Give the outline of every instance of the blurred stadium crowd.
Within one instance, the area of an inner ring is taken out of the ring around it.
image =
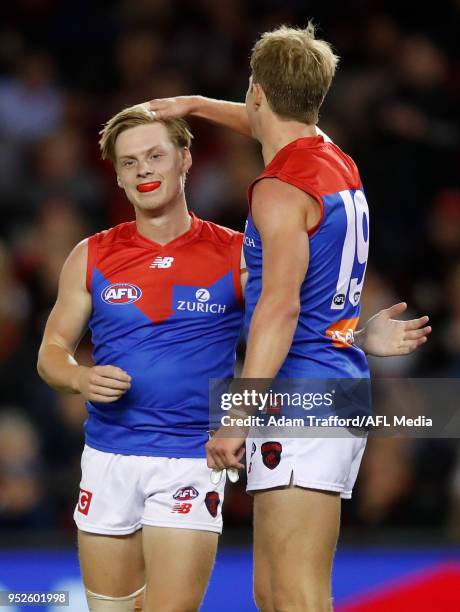
[[[411,357],[372,362],[373,372],[380,376],[460,377],[460,130],[454,113],[459,107],[460,66],[456,41],[460,2],[440,2],[426,13],[413,4],[354,0],[341,3],[293,0],[228,0],[123,0],[107,2],[56,0],[17,0],[0,8],[0,534],[30,530],[73,530],[71,515],[76,498],[85,409],[79,395],[58,396],[39,380],[35,369],[36,355],[46,317],[54,302],[61,265],[74,245],[92,232],[133,218],[131,208],[116,185],[112,168],[100,161],[97,143],[100,125],[122,107],[153,98],[195,93],[242,102],[247,85],[249,50],[259,33],[282,23],[303,25],[311,16],[320,26],[319,35],[332,42],[342,59],[335,82],[323,109],[319,126],[358,162],[371,208],[371,255],[363,299],[363,318],[402,299],[410,303],[410,314],[430,314],[434,331],[428,345]],[[430,528],[460,539],[460,446],[457,440],[412,440],[381,437],[369,445],[353,502],[344,505],[344,525],[358,527],[409,527]],[[192,122],[195,139],[192,151],[194,163],[187,186],[189,205],[200,216],[242,230],[246,213],[245,187],[262,167],[258,147],[246,139],[199,122]],[[242,486],[233,488],[225,504],[228,524],[249,525],[251,506]],[[90,364],[91,348],[88,337],[79,349],[79,359]]]

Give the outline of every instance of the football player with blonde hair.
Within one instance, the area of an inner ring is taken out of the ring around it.
[[[245,105],[193,96],[149,101],[151,110],[160,118],[194,115],[258,139],[266,167],[249,187],[249,213],[245,232],[244,253],[249,275],[245,293],[247,347],[242,379],[366,379],[370,377],[365,353],[389,355],[381,340],[369,342],[368,328],[356,333],[369,246],[369,210],[356,163],[317,127],[320,109],[332,81],[338,60],[330,44],[317,38],[311,22],[305,28],[281,27],[263,34],[255,44],[250,61],[251,72]],[[231,439],[222,427],[207,445],[208,466],[220,469],[241,468],[241,447],[246,443],[248,489],[254,496],[255,598],[260,611],[325,612],[332,611],[331,569],[339,531],[341,498],[350,498],[366,443],[365,437],[356,437],[344,430],[336,437],[285,438],[274,435],[265,442],[256,432],[237,431]],[[396,353],[406,354],[427,341],[427,316],[406,324]],[[401,314],[407,306],[399,303],[386,311],[388,317]],[[231,410],[238,418],[242,410]]]

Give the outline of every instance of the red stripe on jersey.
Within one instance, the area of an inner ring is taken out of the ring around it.
[[[325,216],[323,196],[344,190],[357,189],[361,186],[361,180],[355,162],[332,142],[327,141],[321,136],[296,139],[280,150],[262,172],[248,188],[248,200],[251,209],[252,195],[255,184],[259,181],[266,178],[277,178],[296,187],[315,198],[320,204],[322,208],[321,221],[308,231],[310,236],[318,230]]]
[[[136,302],[136,307],[152,321],[157,323],[166,319],[173,313],[172,305],[173,287],[179,285],[187,285],[208,287],[230,272],[239,283],[234,282],[237,298],[242,301],[240,278],[240,263],[243,234],[214,224],[202,221],[192,214],[192,225],[189,231],[165,245],[161,245],[139,234],[135,222],[125,223],[90,237],[91,255],[88,259],[88,280],[94,267],[111,283],[129,283],[143,288],[142,296]]]

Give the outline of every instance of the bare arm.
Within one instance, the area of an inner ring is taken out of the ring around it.
[[[207,98],[202,96],[179,96],[171,98],[155,99],[147,103],[149,110],[154,111],[158,119],[164,119],[189,116],[193,116],[198,117],[219,125],[226,127],[246,136],[252,136],[246,109],[245,104]]]
[[[378,312],[367,321],[362,328],[354,332],[354,343],[366,353],[373,356],[386,357],[410,354],[426,343],[432,330],[431,326],[427,325],[430,317],[424,316],[408,320],[398,320],[394,318],[404,313],[407,308],[406,302],[400,302]],[[240,278],[243,295],[248,277],[243,249],[241,255],[241,263]]]
[[[289,351],[297,324],[300,311],[300,288],[307,272],[309,260],[309,243],[307,230],[317,212],[317,204],[312,198],[294,187],[276,179],[265,179],[255,185],[252,201],[252,216],[262,239],[263,253],[262,291],[251,321],[242,378],[271,379],[277,374]],[[243,447],[246,431],[234,427],[234,437],[229,437],[223,425],[206,445],[208,466],[213,469],[242,468],[241,458],[244,452]]]
[[[87,400],[99,402],[110,402],[119,398],[130,386],[130,376],[119,368],[110,365],[90,367],[80,366],[74,356],[78,344],[86,330],[92,307],[91,297],[86,287],[87,240],[77,245],[66,260],[60,276],[58,297],[48,319],[39,352],[37,370],[42,379],[55,390],[67,393],[81,393]]]
[[[253,194],[252,215],[262,239],[263,255],[262,292],[252,317],[242,378],[272,378],[277,374],[289,351],[297,325],[300,308],[300,288],[307,271],[309,260],[309,243],[307,231],[309,211],[315,211],[316,203],[311,197],[292,186],[275,179],[267,179],[257,183]]]

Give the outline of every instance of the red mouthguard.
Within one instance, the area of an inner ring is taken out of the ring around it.
[[[160,181],[156,181],[150,183],[140,184],[137,186],[137,190],[142,193],[153,191],[160,187],[161,183]]]

